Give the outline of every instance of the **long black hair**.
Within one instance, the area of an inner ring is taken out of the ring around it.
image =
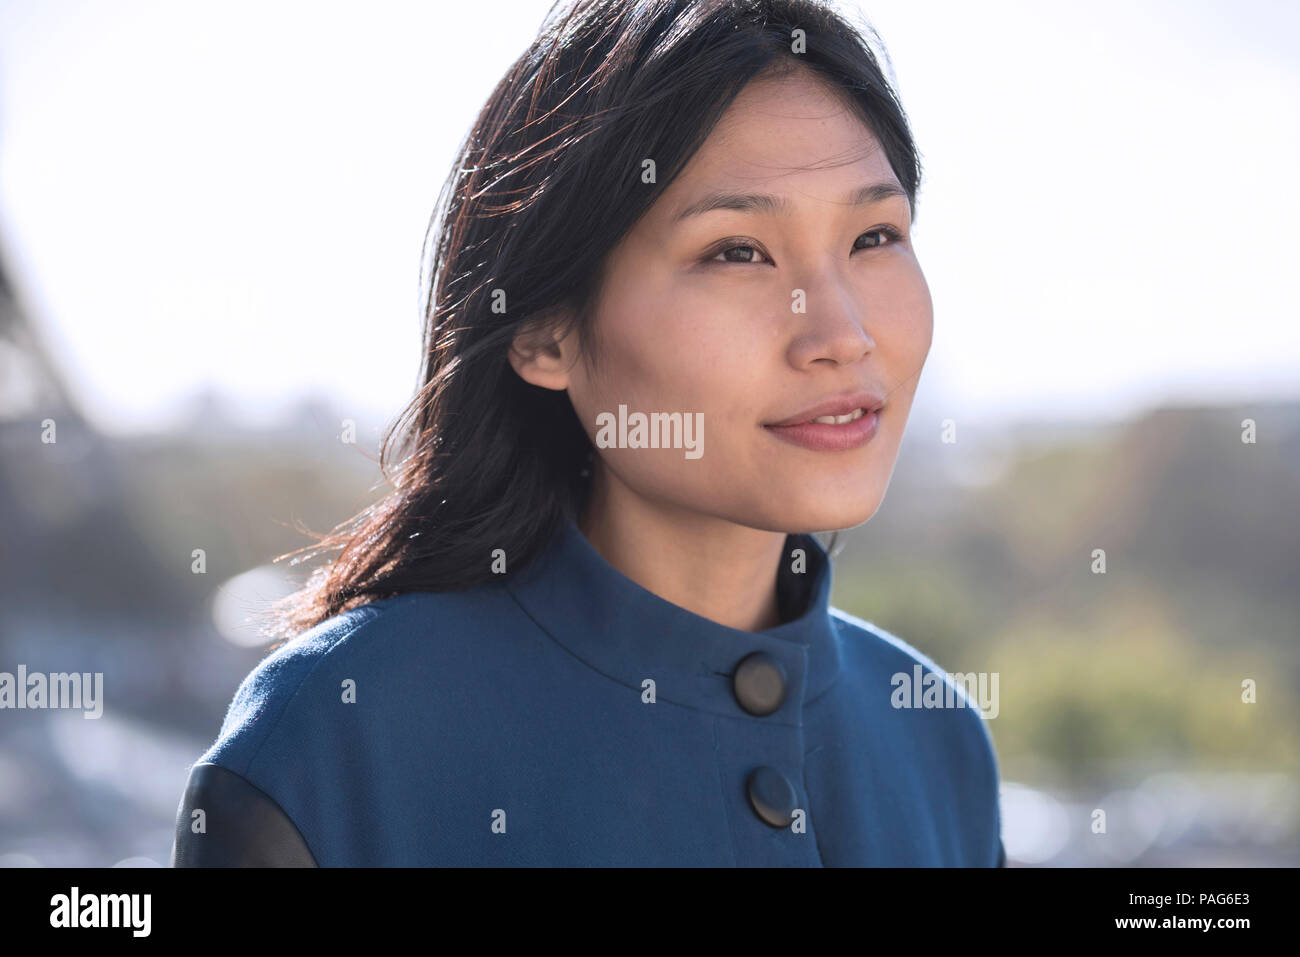
[[[525,321],[547,322],[559,309],[576,327],[583,360],[595,365],[590,311],[606,255],[678,175],[739,91],[756,76],[808,68],[842,91],[880,143],[913,208],[922,170],[906,116],[873,51],[880,38],[868,24],[857,25],[822,0],[563,0],[550,10],[535,40],[494,89],[461,147],[432,214],[421,266],[422,290],[426,281],[422,377],[414,398],[388,429],[381,444],[379,469],[394,487],[385,497],[307,547],[281,556],[298,562],[327,550],[340,550],[330,564],[316,568],[301,590],[279,601],[265,634],[282,640],[354,606],[412,591],[460,590],[494,579],[492,551],[503,548],[511,571],[533,559],[566,517],[577,519],[585,501],[593,448],[565,393],[529,385],[508,364],[507,349]],[[655,183],[642,181],[643,161],[654,159]]]

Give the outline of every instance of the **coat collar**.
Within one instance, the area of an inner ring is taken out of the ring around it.
[[[832,574],[829,555],[811,535],[788,535],[776,585],[785,623],[760,632],[737,630],[701,617],[650,592],[612,567],[569,518],[535,560],[506,580],[505,586],[528,614],[555,641],[585,663],[615,681],[641,692],[645,678],[654,679],[657,699],[736,718],[801,726],[803,705],[829,688],[839,674],[840,654],[829,602]],[[737,665],[748,653],[766,651],[783,665],[786,675],[786,697],[778,710],[759,718],[742,709],[734,694],[732,676]],[[791,569],[795,548],[805,549],[806,571],[798,574]]]

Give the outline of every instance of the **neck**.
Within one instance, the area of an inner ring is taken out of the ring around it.
[[[787,533],[758,530],[712,516],[636,496],[597,462],[589,499],[577,525],[594,549],[614,568],[642,587],[665,600],[713,622],[744,631],[761,631],[781,624],[776,587],[777,573]]]

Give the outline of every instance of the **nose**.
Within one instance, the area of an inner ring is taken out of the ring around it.
[[[797,368],[805,368],[818,361],[827,361],[839,366],[857,362],[877,347],[867,328],[869,317],[859,296],[844,284],[829,279],[805,290],[793,290],[791,300],[798,331],[789,346],[789,359]],[[798,311],[802,303],[804,312]]]

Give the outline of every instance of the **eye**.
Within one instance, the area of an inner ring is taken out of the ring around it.
[[[761,260],[771,261],[753,242],[737,238],[730,240],[715,253],[708,256],[704,261],[710,264],[760,264]],[[853,250],[875,249],[900,242],[904,237],[900,231],[891,226],[880,226],[861,234],[854,243]],[[865,245],[860,245],[860,241],[865,237],[874,237],[878,239]],[[733,258],[732,253],[744,258]]]
[[[871,236],[884,236],[888,242],[878,241],[861,247],[856,240],[853,249],[870,249],[898,242],[903,238],[901,233],[896,229],[890,226],[881,226],[868,231],[859,236],[858,240]]]
[[[725,263],[760,264],[759,256],[766,258],[759,250],[757,246],[750,242],[737,240],[728,240],[726,245],[719,249],[717,253],[709,256],[705,261],[711,263]],[[746,258],[731,258],[727,255],[738,250]]]

